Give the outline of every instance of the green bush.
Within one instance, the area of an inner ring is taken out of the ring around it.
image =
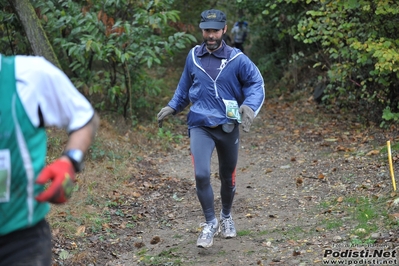
[[[330,85],[325,99],[334,99],[338,104],[369,109],[368,115],[376,115],[374,109],[384,120],[386,116],[382,116],[382,110],[388,106],[393,113],[398,111],[397,107],[399,98],[398,86],[399,52],[399,32],[395,29],[399,19],[398,15],[399,5],[391,1],[375,0],[359,0],[343,1],[307,0],[311,8],[297,26],[298,32],[295,38],[311,45],[320,45],[328,56],[327,60],[318,63],[317,65],[327,69]]]
[[[10,5],[7,1],[0,1],[0,44],[1,54],[7,55],[24,54],[30,54],[31,50],[30,46],[27,40],[24,35],[24,31],[22,26],[19,21],[17,15],[13,13],[12,7]]]
[[[323,99],[325,104],[348,108],[354,107],[368,118],[388,121],[386,113],[382,116],[383,110],[388,110],[394,117],[398,114],[399,92],[398,88],[399,34],[396,28],[399,21],[399,5],[398,1],[382,0],[355,0],[341,1],[319,0],[262,0],[258,1],[242,0],[236,0],[239,6],[245,9],[254,16],[255,25],[259,25],[256,32],[259,36],[259,45],[254,44],[256,59],[266,78],[271,77],[282,78],[282,71],[292,71],[311,62],[313,66],[322,76],[318,80],[327,80],[328,84]]]
[[[177,52],[196,41],[194,36],[178,31],[168,24],[179,20],[179,12],[170,8],[174,0],[162,1],[117,0],[97,1],[78,1],[74,0],[56,1],[32,1],[48,37],[52,44],[63,69],[75,84],[92,102],[98,108],[123,114],[125,118],[136,120],[140,117],[146,118],[143,109],[151,109],[156,103],[148,101],[158,95],[161,87],[157,80],[150,76],[152,66],[167,61]],[[7,44],[6,41],[20,35],[24,36],[18,21],[13,14],[13,10],[6,4],[0,4],[2,8],[0,15],[3,19],[0,28],[10,29],[7,33],[0,36],[2,51],[11,50],[11,54],[22,53],[29,54],[22,42]]]
[[[170,10],[171,1],[149,1],[146,5],[141,1],[115,0],[105,1],[94,1],[89,5],[83,6],[75,1],[70,0],[55,4],[51,1],[37,3],[43,14],[49,14],[44,19],[46,29],[58,50],[58,54],[63,54],[70,70],[72,71],[74,83],[87,94],[97,97],[97,105],[101,108],[111,107],[128,118],[142,117],[146,112],[141,111],[145,108],[151,108],[151,104],[148,99],[157,95],[160,89],[156,81],[149,76],[147,69],[168,59],[177,51],[182,49],[195,40],[193,36],[175,30],[168,25],[170,21],[174,22],[179,19],[178,11]]]

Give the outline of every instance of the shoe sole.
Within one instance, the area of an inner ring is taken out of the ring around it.
[[[212,246],[213,246],[213,242],[212,240],[212,243],[208,244],[210,245],[198,245],[197,243],[197,247],[202,248],[208,248]]]
[[[211,242],[211,243],[207,245],[198,245],[197,243],[197,247],[202,248],[208,248],[212,246],[213,246],[213,238]]]
[[[227,236],[223,235],[222,237],[225,239],[235,238],[237,236],[235,235]]]
[[[197,243],[197,247],[202,248],[208,248],[212,246],[213,246],[213,238],[211,242],[209,245],[198,245]],[[219,232],[217,232],[219,231],[215,232],[214,237],[218,235]]]

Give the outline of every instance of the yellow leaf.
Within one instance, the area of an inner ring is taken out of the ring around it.
[[[77,228],[76,235],[81,235],[85,233],[85,226],[80,226]]]
[[[379,153],[379,151],[377,150],[373,150],[369,152],[365,155],[369,156],[374,155],[378,155]]]
[[[399,213],[395,213],[387,215],[392,219],[398,221],[399,219]]]
[[[333,138],[327,138],[329,139],[325,139],[325,141],[330,142],[334,142],[338,140],[339,139]]]
[[[133,192],[132,195],[133,197],[137,198],[141,197],[141,194],[137,192]]]

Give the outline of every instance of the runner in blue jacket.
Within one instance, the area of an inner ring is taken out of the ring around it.
[[[193,47],[187,57],[183,72],[173,97],[165,107],[158,113],[158,121],[160,128],[166,116],[179,113],[186,107],[191,104],[187,119],[190,141],[190,146],[195,175],[197,195],[205,217],[205,223],[201,223],[202,229],[197,241],[197,247],[212,247],[214,235],[220,232],[223,238],[236,237],[236,231],[231,212],[233,200],[236,188],[235,179],[239,145],[239,123],[245,132],[249,132],[250,127],[253,120],[259,112],[264,102],[265,96],[264,81],[258,69],[252,61],[238,49],[228,46],[223,40],[223,34],[227,32],[226,17],[221,10],[208,10],[202,12],[200,26],[204,40],[203,44]],[[220,214],[220,222],[216,219],[214,204],[214,196],[210,180],[210,166],[212,154],[216,147],[219,164],[219,174],[221,181],[221,198],[222,206]]]

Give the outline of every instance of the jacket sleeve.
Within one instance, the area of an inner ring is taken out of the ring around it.
[[[189,95],[189,91],[193,83],[193,78],[190,72],[190,69],[192,69],[193,63],[191,57],[193,50],[191,50],[188,55],[186,59],[186,62],[180,79],[176,89],[174,95],[170,101],[169,100],[168,106],[174,109],[176,114],[180,112],[186,107],[188,106],[190,102]]]
[[[242,84],[242,92],[244,96],[244,100],[242,104],[250,107],[255,112],[255,116],[258,114],[264,102],[265,98],[265,92],[264,81],[262,76],[259,70],[255,64],[245,56],[243,60],[239,75],[240,75],[240,80]]]

